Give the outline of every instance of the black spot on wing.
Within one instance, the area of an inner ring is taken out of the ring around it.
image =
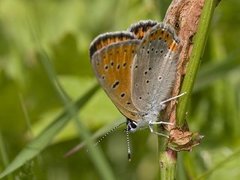
[[[119,81],[115,81],[112,86],[113,89],[117,88],[117,86],[118,86],[120,82]]]

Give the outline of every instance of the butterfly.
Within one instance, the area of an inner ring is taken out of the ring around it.
[[[176,78],[176,70],[179,57],[180,41],[176,34],[175,30],[169,25],[164,23],[160,23],[156,21],[147,20],[145,21],[141,21],[135,24],[131,25],[129,29],[125,31],[114,32],[101,34],[94,39],[90,45],[90,57],[93,70],[101,86],[117,108],[127,119],[127,131],[132,132],[149,127],[152,133],[153,132],[152,125],[157,124],[169,124],[166,122],[158,121],[161,112],[165,107],[166,102],[170,101],[179,97],[180,95],[169,98],[172,89]],[[163,134],[155,132],[157,134]]]

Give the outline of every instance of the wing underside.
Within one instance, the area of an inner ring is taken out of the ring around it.
[[[133,59],[137,49],[140,41],[136,39],[129,39],[122,41],[113,43],[104,47],[93,54],[91,62],[96,76],[99,82],[107,94],[113,102],[120,112],[128,118],[134,120],[138,119],[138,115],[137,110],[134,106],[132,102],[131,95],[131,76],[132,78],[131,70]]]
[[[132,72],[133,75],[132,88],[133,103],[140,112],[146,112],[150,109],[160,110],[160,104],[163,100],[167,99],[169,95],[175,79],[176,71],[178,56],[178,40],[175,35],[173,31],[167,26],[163,24],[157,24],[148,32],[142,40],[134,60]]]

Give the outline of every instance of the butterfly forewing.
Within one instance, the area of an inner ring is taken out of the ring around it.
[[[141,112],[146,112],[150,109],[160,111],[160,104],[163,100],[167,99],[174,82],[175,78],[178,56],[178,40],[174,32],[170,27],[165,25],[161,23],[156,25],[148,31],[142,40],[134,60],[132,72],[133,76],[132,87],[132,98],[133,102],[137,109]]]
[[[103,48],[108,46],[109,45],[120,42],[128,40],[135,39],[135,37],[132,33],[124,32],[115,32],[111,33],[108,33],[102,34],[95,38],[92,42],[90,46],[90,58],[92,58],[93,54],[97,51],[102,49]]]
[[[96,51],[93,50],[91,61],[95,74],[101,85],[107,94],[116,106],[120,111],[124,115],[128,118],[133,120],[137,119],[137,114],[138,116],[137,110],[133,105],[131,98],[131,70],[133,59],[140,42],[139,40],[133,38],[127,32],[125,36],[124,33],[120,33],[124,38],[116,42],[112,40],[112,34],[108,34],[103,38],[105,38],[104,42],[111,42],[109,43],[104,43],[108,45],[102,45],[103,43],[99,45],[95,43],[95,47],[102,47],[100,48],[93,48],[93,46],[90,47],[90,55],[91,53],[91,49],[99,49]],[[96,40],[96,42],[103,42],[103,40],[100,41]]]

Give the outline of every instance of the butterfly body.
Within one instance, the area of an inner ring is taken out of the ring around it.
[[[170,26],[163,23],[159,23],[154,21],[141,21],[138,23],[133,25],[126,31],[111,33],[107,33],[99,36],[90,44],[90,53],[91,63],[96,76],[100,84],[118,109],[127,119],[127,129],[131,132],[148,127],[154,122],[158,121],[161,112],[165,106],[165,100],[168,99],[175,80],[177,64],[179,52],[179,40],[176,35],[174,30]]]

